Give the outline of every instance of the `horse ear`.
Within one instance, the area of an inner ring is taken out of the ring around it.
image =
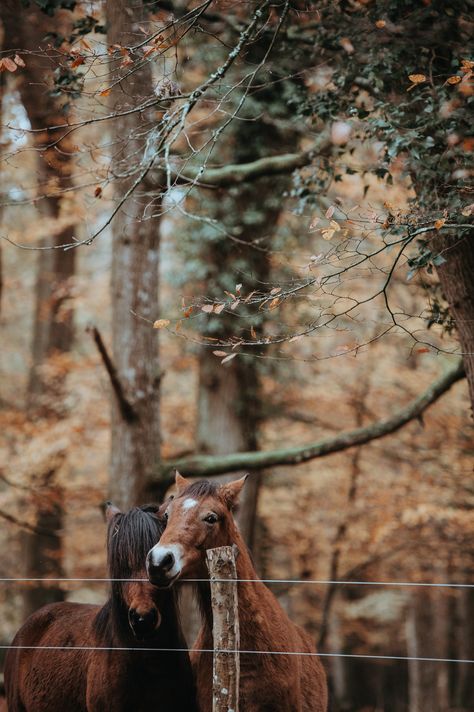
[[[104,516],[107,522],[110,522],[116,515],[121,513],[121,510],[115,506],[112,502],[108,501],[104,503]]]
[[[219,490],[220,494],[224,499],[230,510],[237,504],[238,498],[243,487],[248,477],[248,473],[241,478],[232,482],[221,485]]]
[[[186,479],[177,471],[179,470],[175,470],[175,483],[177,490],[178,495],[180,495],[188,485],[188,483]]]

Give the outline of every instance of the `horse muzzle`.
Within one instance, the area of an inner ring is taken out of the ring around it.
[[[157,609],[153,608],[148,611],[141,611],[130,608],[128,614],[128,618],[130,626],[137,640],[144,640],[150,637],[155,633],[161,622],[161,617]]]
[[[178,545],[173,545],[168,547],[157,545],[149,551],[146,561],[146,569],[150,583],[161,588],[169,588],[180,575],[182,570],[182,560],[181,547]]]

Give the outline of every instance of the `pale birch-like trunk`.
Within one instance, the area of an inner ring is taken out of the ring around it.
[[[160,452],[159,407],[159,390],[160,378],[157,334],[148,322],[157,315],[159,244],[159,217],[144,219],[145,199],[139,195],[144,188],[143,184],[128,199],[113,220],[112,305],[113,360],[125,395],[133,411],[133,416],[126,418],[121,412],[114,395],[112,407],[112,440],[110,497],[122,509],[140,501],[147,479],[157,464]],[[137,177],[144,157],[146,132],[152,126],[153,114],[136,113],[113,120],[113,173],[120,178],[115,183],[115,199],[119,200]],[[109,0],[107,7],[108,44],[131,45],[143,37],[137,27],[144,16],[144,4],[138,0]],[[114,86],[111,95],[112,110],[123,111],[136,105],[152,94],[153,88],[150,62]],[[128,73],[131,68],[119,69],[119,60],[111,60],[111,79],[116,80],[118,75]],[[154,214],[160,207],[154,202]]]

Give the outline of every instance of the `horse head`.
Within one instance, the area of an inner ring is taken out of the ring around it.
[[[164,503],[161,511],[167,525],[159,542],[150,549],[146,559],[146,566],[150,582],[162,588],[168,588],[179,578],[207,578],[206,549],[233,544],[235,537],[235,524],[232,513],[247,476],[232,482],[220,485],[206,481],[195,482],[191,484],[177,472],[176,477],[177,494]]]
[[[161,624],[160,595],[156,588],[146,578],[145,562],[147,553],[159,540],[164,527],[157,515],[159,508],[152,506],[136,507],[124,513],[108,502],[105,513],[108,524],[108,561],[109,575],[112,580],[112,606],[116,614],[117,622],[127,620],[136,640],[144,640],[153,636]]]

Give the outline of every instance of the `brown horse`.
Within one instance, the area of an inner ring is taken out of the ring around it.
[[[160,591],[145,580],[145,558],[149,549],[158,542],[164,527],[156,515],[156,507],[135,508],[123,514],[109,505],[107,510],[108,526],[108,567],[112,585],[109,599],[103,607],[76,603],[60,603],[47,605],[29,617],[17,634],[7,655],[5,669],[5,685],[9,712],[144,712],[149,710],[165,712],[172,710],[197,712],[191,668],[188,655],[183,650],[186,646],[179,624],[176,598],[172,592]]]
[[[190,484],[177,473],[176,477],[177,495],[164,506],[164,515],[167,520],[166,528],[159,543],[152,548],[147,557],[147,568],[150,581],[158,586],[169,587],[179,578],[207,579],[208,575],[206,564],[206,549],[235,544],[239,551],[237,558],[237,577],[245,581],[238,584],[240,635],[240,646],[242,650],[316,653],[313,642],[303,630],[291,622],[270,590],[258,579],[249,554],[233,518],[232,512],[246,478],[222,485],[218,485],[205,481]],[[327,708],[327,690],[325,672],[317,655],[274,655],[268,654],[241,654],[240,700],[243,712],[324,712]],[[203,625],[191,656],[196,680],[198,701],[202,712],[211,711],[212,689],[212,655],[198,651],[212,649],[212,614],[209,582],[203,582],[197,587],[203,618]]]

